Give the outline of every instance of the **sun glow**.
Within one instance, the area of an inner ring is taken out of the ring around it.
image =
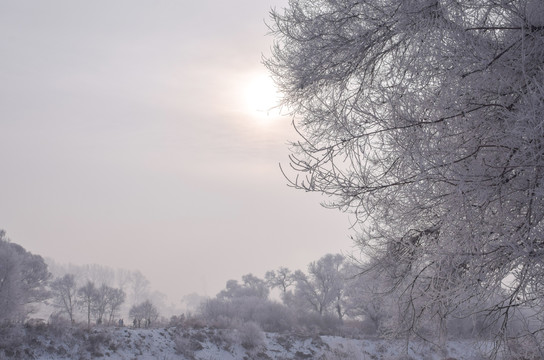
[[[246,110],[254,117],[261,120],[269,120],[279,116],[279,110],[278,106],[279,100],[279,95],[275,86],[271,78],[265,74],[260,74],[252,77],[248,82],[244,90],[244,97]]]

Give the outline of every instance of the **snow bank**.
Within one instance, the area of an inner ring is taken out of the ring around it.
[[[441,353],[428,344],[414,342],[394,341],[363,339],[351,339],[333,336],[317,336],[310,337],[291,334],[265,333],[260,342],[252,344],[243,343],[238,330],[207,328],[198,329],[168,328],[146,329],[118,328],[97,328],[89,331],[79,328],[52,331],[45,326],[41,330],[25,329],[23,334],[19,333],[20,342],[5,343],[0,345],[0,358],[51,360],[60,360],[75,359],[81,360],[94,359],[129,360],[172,360],[177,359],[210,360],[214,359],[229,360],[253,359],[274,360],[306,359],[333,360],[345,359],[350,360],[441,360],[449,357],[458,360],[474,360],[483,358],[474,342],[468,341],[453,341],[449,343],[447,355]]]

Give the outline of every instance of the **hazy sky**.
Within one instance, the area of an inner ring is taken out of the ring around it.
[[[272,104],[265,70],[261,63],[261,54],[268,54],[271,43],[265,24],[270,7],[284,7],[287,1],[257,0],[145,0],[108,1],[47,0],[0,0],[0,225],[12,240],[30,251],[66,263],[82,264],[91,263],[142,271],[156,289],[176,300],[191,292],[214,296],[229,280],[250,272],[261,277],[265,271],[282,266],[304,269],[308,263],[329,252],[350,251],[348,216],[319,206],[322,197],[288,188],[277,163],[288,164],[287,140],[297,139],[288,119],[256,111]]]

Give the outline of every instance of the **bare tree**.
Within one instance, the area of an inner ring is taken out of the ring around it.
[[[125,292],[119,288],[110,288],[107,294],[109,315],[108,324],[112,324],[122,305],[125,302],[126,296]]]
[[[149,281],[139,270],[131,272],[129,285],[130,287],[130,293],[132,301],[141,301],[147,297],[148,297],[150,292],[149,287]]]
[[[75,313],[77,294],[77,285],[74,276],[71,274],[67,274],[62,277],[57,278],[53,281],[52,281],[50,286],[52,290],[55,301],[54,306],[58,307],[60,311],[67,314],[72,325],[75,323]]]
[[[124,303],[126,295],[121,289],[115,288],[102,284],[100,287],[95,289],[95,295],[91,306],[91,310],[95,317],[98,324],[103,324],[107,320],[108,324],[112,323],[122,304]]]
[[[345,258],[339,254],[327,254],[318,260],[308,265],[308,275],[300,271],[296,271],[294,275],[296,282],[295,294],[294,296],[322,316],[328,311],[334,311],[341,321],[345,313],[343,307],[343,294],[345,279],[341,269]]]
[[[345,0],[292,0],[284,11],[272,11],[272,31],[277,40],[271,58],[265,61],[283,95],[283,105],[292,115],[301,139],[292,144],[291,165],[296,174],[285,174],[296,188],[325,193],[331,200],[325,205],[352,213],[361,230],[357,241],[369,257],[376,258],[379,272],[389,275],[401,301],[409,311],[405,330],[412,332],[421,318],[434,316],[445,321],[452,310],[468,302],[475,305],[473,311],[484,310],[507,328],[509,319],[518,308],[528,306],[542,314],[544,201],[544,120],[544,2],[537,0],[483,1],[453,0]],[[488,306],[491,294],[503,294],[494,305]]]
[[[289,288],[295,283],[294,273],[293,275],[292,271],[285,267],[280,267],[278,270],[274,271],[275,270],[269,271],[265,274],[265,278],[268,284],[272,288],[278,288],[282,291],[282,295],[284,298]]]
[[[148,299],[140,304],[132,306],[129,312],[129,316],[134,319],[134,324],[140,327],[142,319],[144,322],[144,326],[149,327],[159,316],[158,310],[156,308]]]
[[[88,329],[91,325],[91,315],[93,314],[96,304],[98,296],[98,291],[93,281],[87,281],[87,283],[83,286],[78,289],[78,301],[86,313]]]
[[[94,264],[79,265],[69,264],[59,264],[51,259],[47,259],[49,267],[56,277],[61,277],[67,274],[73,275],[78,288],[85,284],[86,281],[90,281],[96,284],[103,284],[109,287],[108,292],[110,294],[112,289],[116,289],[117,292],[122,291],[124,295],[124,299],[120,306],[124,304],[126,299],[128,303],[140,302],[143,299],[153,299],[153,302],[160,305],[160,294],[156,292],[152,293],[149,288],[149,280],[139,271],[133,271],[122,269],[113,269],[105,266]],[[111,309],[109,300],[103,299],[107,303],[107,309],[102,309],[104,317],[108,312],[110,319],[103,318],[102,320],[111,322],[113,319],[121,310],[120,308]],[[100,312],[99,308],[94,310]],[[130,310],[127,307],[126,311]]]
[[[106,313],[109,299],[108,300],[109,292],[112,288],[104,284],[103,283],[100,287],[96,288],[95,298],[93,303],[92,310],[96,319],[97,324],[102,324],[104,319],[103,318]]]
[[[101,265],[97,264],[86,264],[80,266],[80,276],[85,279],[89,280],[95,284],[103,284],[111,286],[115,279],[115,270],[106,266]]]
[[[388,278],[382,274],[366,270],[373,266],[369,264],[359,264],[355,262],[346,262],[344,270],[346,279],[344,296],[345,296],[344,304],[347,315],[351,318],[364,320],[365,324],[365,329],[369,331],[373,331],[379,334],[383,334],[388,332],[388,326],[392,323],[391,318],[396,314],[395,305],[398,301],[392,297],[390,293],[391,285]]]

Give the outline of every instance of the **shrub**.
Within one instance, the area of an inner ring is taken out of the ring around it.
[[[253,322],[247,322],[240,325],[237,332],[238,336],[238,341],[244,348],[249,349],[257,349],[265,345],[265,337],[263,332],[257,323]]]
[[[18,354],[21,346],[25,340],[25,330],[21,326],[13,325],[7,323],[0,325],[0,357],[2,353],[9,357],[13,357]]]
[[[65,335],[71,327],[70,321],[60,314],[54,312],[49,318],[48,325],[48,329],[49,333],[55,336],[60,337]]]
[[[292,311],[284,305],[264,299],[256,297],[245,296],[231,299],[209,299],[201,308],[202,318],[206,319],[209,325],[218,328],[232,328],[235,324],[236,320],[243,322],[256,322],[261,328],[271,332],[278,332],[292,329],[295,316]]]
[[[181,336],[177,336],[174,340],[175,347],[176,353],[185,357],[189,359],[194,359],[194,352],[191,347],[191,341],[189,338],[185,338]]]
[[[330,314],[320,315],[316,313],[312,312],[303,312],[298,315],[297,322],[298,326],[296,330],[300,335],[309,336],[313,336],[317,334],[326,335],[336,335],[339,331],[342,325],[341,321],[335,316]]]
[[[197,329],[201,329],[206,327],[206,320],[199,317],[192,316],[188,316],[185,320],[183,324],[183,328],[188,329],[188,328]]]
[[[234,321],[231,318],[221,315],[209,321],[210,326],[217,329],[226,329],[231,328]]]
[[[172,316],[169,321],[169,327],[183,327],[185,322],[185,316],[186,315],[182,314],[179,316],[175,316],[177,315]]]
[[[257,310],[253,320],[257,322],[265,331],[274,332],[278,332],[291,330],[293,328],[295,316],[292,310],[285,306],[285,305],[269,301],[261,302],[261,303]]]
[[[102,350],[105,348],[109,348],[112,341],[111,335],[103,332],[98,332],[96,331],[89,335],[87,342],[87,351],[94,357],[99,357],[103,356]]]

